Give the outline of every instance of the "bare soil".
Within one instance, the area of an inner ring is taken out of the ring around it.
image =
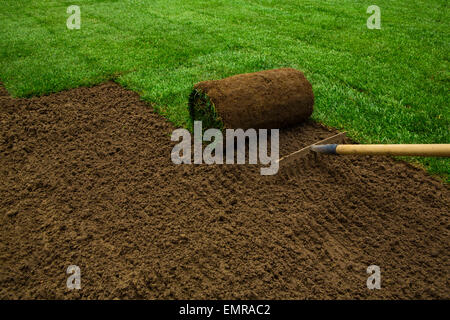
[[[82,88],[29,99],[12,99],[4,89],[0,93],[0,298],[23,299],[29,298],[50,299],[138,298],[153,299],[302,299],[306,298],[373,299],[450,298],[449,257],[449,222],[450,192],[448,187],[422,170],[386,157],[331,157],[307,158],[274,177],[260,176],[258,166],[240,165],[174,165],[169,157],[174,143],[169,140],[173,127],[141,100],[137,94],[126,90],[113,82],[90,88]],[[310,121],[300,126],[282,131],[280,139],[282,155],[336,133]],[[368,290],[366,268],[373,263],[381,268],[382,290]],[[66,269],[70,264],[81,267],[81,290],[68,291]]]

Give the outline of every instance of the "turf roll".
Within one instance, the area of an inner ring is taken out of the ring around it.
[[[203,121],[203,129],[212,128],[230,128],[234,129],[263,128],[271,129],[292,126],[304,121],[309,118],[313,111],[314,97],[311,85],[302,72],[291,68],[284,68],[251,73],[241,74],[218,80],[205,81],[195,84],[189,98],[189,109],[191,120]]]

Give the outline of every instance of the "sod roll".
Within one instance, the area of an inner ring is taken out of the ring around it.
[[[220,80],[205,81],[195,84],[189,98],[189,111],[192,120],[203,120],[203,128],[217,128],[221,129],[228,128],[236,129],[261,128],[273,129],[295,125],[308,119],[313,111],[314,97],[311,85],[302,72],[291,68],[285,68],[237,75]]]

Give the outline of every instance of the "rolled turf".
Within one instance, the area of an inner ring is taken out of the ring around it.
[[[309,118],[313,111],[314,97],[311,85],[302,72],[291,68],[278,69],[237,75],[219,80],[205,81],[195,84],[189,98],[189,110],[192,120],[201,120],[204,128],[240,128],[244,129],[253,128],[279,128],[291,126],[304,121]]]

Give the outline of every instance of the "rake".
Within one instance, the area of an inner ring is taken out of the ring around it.
[[[357,144],[342,144],[345,137],[345,132],[330,137],[291,153],[279,159],[278,162],[284,165],[297,159],[305,156],[309,154],[345,155],[368,155],[401,156],[414,156],[437,157],[450,157],[450,144],[369,144],[365,145]]]

